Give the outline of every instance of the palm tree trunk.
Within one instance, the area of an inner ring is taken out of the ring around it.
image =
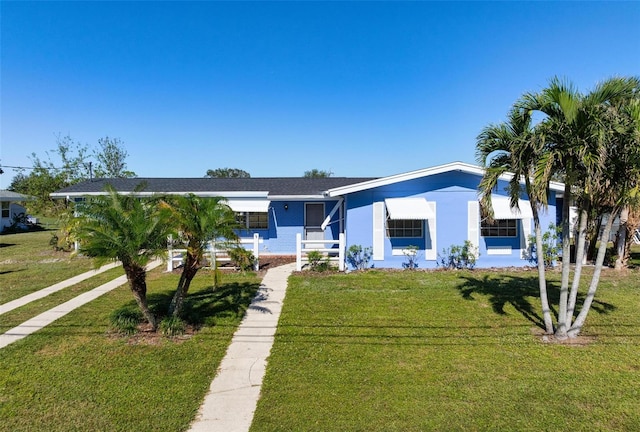
[[[612,212],[609,216],[603,232],[598,250],[594,272],[591,281],[584,303],[580,312],[568,333],[568,337],[573,338],[577,337],[580,333],[594,299],[603,265],[608,245],[608,240],[614,220],[617,215],[616,212]]]
[[[626,256],[626,244],[628,241],[628,237],[629,232],[627,223],[628,221],[629,210],[627,206],[626,208],[621,211],[620,216],[618,233],[616,237],[616,248],[617,258],[615,264],[615,270],[621,270],[626,267],[627,263]]]
[[[583,265],[583,260],[585,253],[585,248],[588,220],[588,213],[587,209],[582,209],[580,215],[579,225],[576,248],[575,247],[576,262],[575,267],[569,300],[567,314],[567,325],[571,326],[574,314],[581,277],[581,272]]]
[[[534,227],[536,240],[537,262],[539,281],[539,287],[543,321],[546,334],[553,334],[553,324],[549,304],[546,283],[546,272],[544,259],[542,235],[537,207],[534,202],[532,208],[534,219]]]
[[[596,220],[594,232],[589,236],[589,245],[587,251],[587,261],[595,261],[595,258],[597,247],[596,248],[599,233],[602,226],[602,218],[600,215]]]
[[[192,280],[199,269],[199,259],[188,253],[187,254],[185,262],[185,267],[182,273],[177,287],[173,297],[169,306],[169,310],[168,311],[169,315],[177,317],[182,311],[184,300],[189,289]]]
[[[559,305],[558,310],[558,327],[555,333],[556,338],[561,340],[567,338],[568,325],[567,320],[568,301],[569,293],[570,263],[570,217],[569,213],[570,209],[571,191],[570,182],[566,182],[564,191],[563,204],[562,231],[562,270]]]
[[[131,290],[135,300],[144,316],[151,326],[153,331],[157,331],[157,322],[155,317],[149,308],[146,296],[147,291],[146,280],[146,269],[131,265],[123,265],[129,284]]]

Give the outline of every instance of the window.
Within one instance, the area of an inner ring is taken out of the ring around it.
[[[423,238],[423,220],[390,219],[387,219],[387,236],[391,238]]]
[[[241,213],[236,213],[236,219],[239,224],[245,229],[268,229],[268,212],[243,212]]]
[[[481,236],[488,237],[517,237],[518,232],[517,227],[519,220],[517,219],[498,219],[493,222],[495,223],[489,224],[485,219],[481,223]]]
[[[4,218],[9,218],[10,216],[10,202],[6,201],[3,201],[1,204],[1,217]]]

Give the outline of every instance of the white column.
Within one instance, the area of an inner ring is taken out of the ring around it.
[[[296,271],[301,271],[302,267],[302,245],[301,240],[302,242],[302,237],[301,233],[297,233],[296,236]]]

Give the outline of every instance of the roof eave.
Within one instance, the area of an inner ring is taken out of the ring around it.
[[[134,191],[118,191],[119,194],[126,195],[134,195],[142,197],[148,197],[160,195],[193,195],[201,197],[214,197],[237,198],[247,198],[268,199],[268,191],[191,191],[176,191],[156,192],[142,191],[138,192]],[[90,196],[103,196],[109,193],[105,191],[99,192],[64,192],[52,193],[49,195],[53,198],[78,198]]]
[[[486,171],[481,167],[461,162],[451,163],[409,172],[390,176],[346,186],[330,189],[327,191],[327,195],[331,197],[339,196],[370,189],[377,187],[385,186],[396,183],[439,174],[455,171],[459,171],[482,176]],[[554,191],[564,191],[564,184],[556,182],[550,182],[550,189]],[[509,181],[513,178],[514,173],[505,173],[499,177],[500,180]],[[524,183],[523,177],[520,181]]]

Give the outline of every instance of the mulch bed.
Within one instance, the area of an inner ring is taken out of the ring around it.
[[[283,265],[296,262],[296,258],[295,255],[264,255],[259,257],[259,268],[258,275],[262,278],[268,269],[276,267]],[[224,262],[226,263],[220,263],[218,269],[225,271],[236,271],[235,267],[230,263]],[[178,274],[182,272],[182,266],[178,266],[172,272]]]

